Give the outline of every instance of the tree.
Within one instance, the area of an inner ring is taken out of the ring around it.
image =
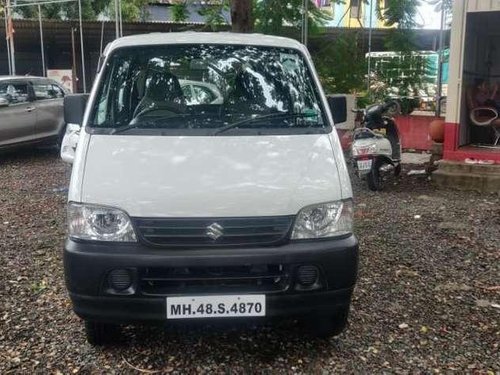
[[[42,13],[42,17],[46,19],[78,19],[78,3],[76,2],[46,4],[41,6]],[[104,14],[114,15],[114,0],[81,0],[82,10],[82,18],[85,20],[96,20],[99,15]],[[136,21],[145,19],[145,7],[148,3],[148,0],[128,0],[122,2],[122,16],[125,21]],[[38,17],[38,8],[35,6],[25,6],[16,9],[24,18],[34,18]]]
[[[415,41],[415,34],[417,9],[420,4],[420,0],[386,0],[386,7],[383,9],[377,8],[378,17],[388,26],[394,26],[385,42],[385,46],[387,50],[396,52],[396,56],[385,62],[384,67],[385,68],[370,72],[372,78],[372,99],[379,100],[383,100],[389,97],[397,96],[404,99],[403,107],[411,107],[410,103],[417,103],[412,98],[418,97],[418,90],[423,86],[427,63],[425,59],[415,53],[416,48]],[[409,113],[413,108],[406,108]]]
[[[231,0],[231,15],[232,31],[235,32],[245,33],[253,31],[254,26],[252,16],[252,0]]]
[[[122,0],[122,17],[124,21],[145,21],[148,19],[147,6],[150,1],[148,0]],[[112,3],[111,9],[114,9],[114,0]]]
[[[172,7],[172,11],[173,21],[176,22],[184,22],[188,19],[189,13],[188,9],[187,8],[187,2],[185,1],[179,1],[181,2],[174,3]]]
[[[41,5],[42,17],[46,19],[74,19],[78,18],[78,2],[70,2],[66,3],[59,3]],[[98,17],[96,16],[105,10],[111,0],[81,0],[82,8],[82,19],[94,19]],[[38,6],[26,6],[16,9],[25,18],[36,18],[38,15]]]
[[[223,11],[230,10],[231,14],[232,28],[234,32],[248,32],[254,29],[259,32],[276,35],[284,35],[286,27],[301,27],[302,18],[303,0],[213,0],[204,2],[204,6],[199,13],[205,17],[205,22],[213,29],[222,24],[227,24],[227,20],[223,16]],[[313,0],[309,0],[308,12],[309,22],[309,29],[312,34],[317,33],[326,21],[330,19],[329,15],[317,8]],[[188,3],[195,0],[187,0]]]
[[[300,28],[302,23],[303,13],[303,0],[258,0],[254,2],[254,6],[256,29],[261,32],[268,34],[280,35],[284,34],[285,27],[288,26]],[[309,29],[311,33],[316,33],[330,18],[330,16],[317,7],[314,1],[308,0],[308,13]]]
[[[338,36],[332,41],[321,38],[317,38],[311,39],[310,44],[311,51],[316,67],[324,88],[327,93],[357,93],[364,92],[366,88],[365,78],[366,74],[366,60],[362,49],[359,45],[359,40],[360,31],[350,30]],[[318,41],[322,44],[317,45]]]

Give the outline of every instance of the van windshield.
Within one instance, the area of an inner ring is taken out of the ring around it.
[[[94,106],[88,125],[96,130],[103,129],[113,134],[129,132],[136,134],[157,131],[188,135],[249,133],[262,134],[276,133],[281,134],[296,133],[325,132],[326,122],[317,88],[305,60],[299,51],[292,49],[252,46],[195,44],[122,48],[114,52],[107,61]]]

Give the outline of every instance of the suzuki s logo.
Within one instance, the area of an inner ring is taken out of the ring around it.
[[[222,236],[223,236],[224,232],[223,233],[224,228],[219,224],[215,222],[214,222],[206,228],[206,235],[211,238],[211,239],[216,240]]]

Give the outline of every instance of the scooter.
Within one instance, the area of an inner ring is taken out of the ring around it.
[[[401,172],[401,147],[399,133],[395,122],[391,114],[397,112],[398,102],[387,102],[389,103],[371,105],[364,110],[354,110],[361,118],[361,127],[354,130],[353,137],[353,142],[351,146],[351,152],[355,171],[359,178],[366,178],[369,189],[373,191],[380,191],[383,187],[383,183],[388,174],[393,174],[398,177]]]

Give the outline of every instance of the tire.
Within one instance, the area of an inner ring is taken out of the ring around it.
[[[315,315],[312,317],[308,318],[306,327],[308,328],[308,333],[315,337],[324,339],[339,335],[341,333],[345,330],[348,322],[349,306],[340,308],[332,315]]]
[[[368,173],[367,177],[367,181],[369,189],[373,191],[378,191],[382,189],[382,183],[379,168],[381,167],[380,163],[376,162],[375,163],[372,167],[371,171]]]
[[[116,342],[119,335],[119,327],[114,325],[99,322],[89,321],[85,320],[85,326],[86,338],[88,343],[93,346],[101,346],[109,344]]]
[[[397,164],[394,170],[394,176],[398,177],[400,176],[402,171],[402,167],[401,164]]]

